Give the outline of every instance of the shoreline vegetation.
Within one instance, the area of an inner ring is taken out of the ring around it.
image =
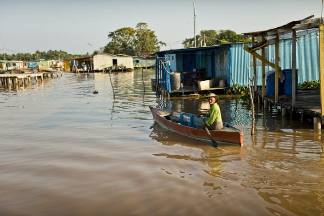
[[[104,47],[99,48],[92,53],[73,54],[63,50],[53,50],[29,52],[19,52],[11,54],[4,52],[0,53],[0,60],[32,61],[43,60],[65,60],[92,55],[100,53],[115,54],[120,54],[143,57],[144,58],[153,56],[153,54],[168,46],[165,42],[159,40],[155,32],[151,29],[147,23],[143,22],[139,22],[135,27],[122,27],[110,32],[107,36],[108,42]],[[202,30],[196,36],[198,47],[209,46],[239,42],[250,42],[249,40],[231,30],[216,30],[211,29],[207,30]],[[194,43],[194,37],[190,38],[187,38],[182,41],[183,48],[192,48]]]

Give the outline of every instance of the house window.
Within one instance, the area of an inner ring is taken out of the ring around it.
[[[117,63],[117,59],[112,59],[113,65],[113,66],[117,66],[118,64]]]

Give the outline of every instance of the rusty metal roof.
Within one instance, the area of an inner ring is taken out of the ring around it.
[[[244,36],[270,36],[278,34],[285,34],[292,31],[294,29],[298,26],[311,28],[311,27],[314,28],[314,25],[312,25],[312,18],[314,18],[314,14],[303,19],[295,21],[292,21],[284,25],[274,28],[268,29],[266,30],[253,32],[243,33]],[[317,21],[317,19],[314,19],[314,22]],[[305,23],[305,26],[304,25]]]

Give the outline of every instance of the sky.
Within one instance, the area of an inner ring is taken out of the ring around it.
[[[164,42],[168,45],[163,49],[173,49],[182,47],[181,42],[186,38],[193,37],[193,7],[192,0],[69,0],[0,0],[0,21],[1,25],[0,36],[0,53],[33,52],[37,50],[45,51],[50,49],[55,50],[63,50],[75,54],[91,53],[108,43],[107,34],[121,27],[135,27],[138,22],[147,22],[149,27],[155,31],[159,40]],[[321,0],[196,0],[196,32],[207,29],[230,29],[240,33],[267,29],[285,24],[291,21],[301,19],[313,14],[318,18],[321,13]]]

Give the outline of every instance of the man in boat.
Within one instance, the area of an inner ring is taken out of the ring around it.
[[[206,127],[211,130],[218,130],[223,129],[223,124],[220,107],[219,108],[218,102],[219,100],[217,95],[213,93],[210,93],[208,96],[207,95],[210,106],[210,110],[209,108],[208,116],[204,121],[205,127]]]

